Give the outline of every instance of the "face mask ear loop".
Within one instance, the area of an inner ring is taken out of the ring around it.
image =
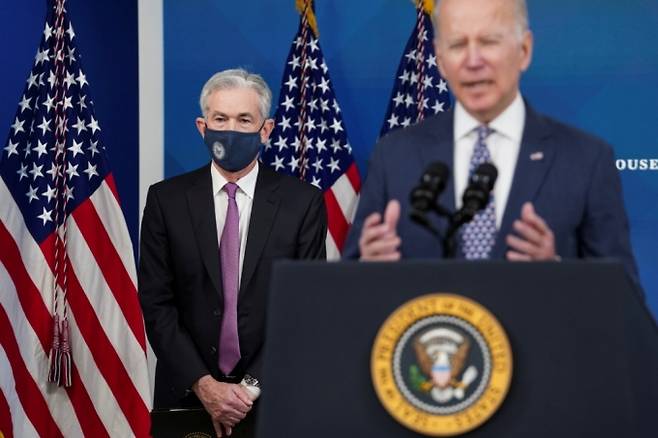
[[[255,132],[259,134],[259,136],[261,135],[261,131],[264,127],[265,124],[268,119],[266,118],[265,118],[262,123],[259,129]],[[260,156],[260,152],[261,154],[260,150],[258,155]]]

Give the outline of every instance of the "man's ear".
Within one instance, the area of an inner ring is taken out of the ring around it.
[[[268,119],[264,122],[263,126],[260,131],[261,141],[263,144],[266,143],[269,138],[274,127],[274,119]]]
[[[437,63],[437,67],[441,76],[445,79],[445,76],[443,66],[441,53],[439,48],[439,44],[438,40],[435,39],[434,44],[434,51],[436,58]]]
[[[524,34],[521,45],[521,57],[520,68],[522,72],[525,72],[528,68],[532,60],[533,48],[533,35],[531,31],[527,30]]]
[[[196,127],[202,137],[202,139],[205,135],[206,126],[205,119],[201,117],[197,117],[195,120]]]

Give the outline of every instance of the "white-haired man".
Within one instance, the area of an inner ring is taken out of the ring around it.
[[[161,182],[150,187],[142,223],[139,274],[139,290],[148,336],[158,359],[154,407],[187,407],[202,404],[211,416],[218,435],[254,436],[253,396],[239,383],[246,377],[250,382],[259,378],[269,277],[272,261],[279,258],[302,259],[325,259],[326,214],[321,191],[294,178],[276,173],[258,164],[259,147],[268,139],[273,127],[273,120],[268,118],[272,94],[261,77],[241,69],[218,72],[208,80],[201,92],[200,105],[203,116],[196,119],[196,125],[213,161],[199,169]]]
[[[499,172],[490,203],[458,235],[459,255],[467,259],[505,258],[509,260],[553,260],[561,258],[616,257],[622,260],[629,274],[637,281],[637,272],[629,241],[629,234],[619,178],[614,165],[612,149],[601,140],[537,113],[522,99],[519,89],[520,76],[530,65],[534,40],[529,29],[525,0],[442,0],[435,5],[434,20],[437,63],[457,100],[454,110],[428,119],[414,126],[394,132],[380,140],[373,152],[367,179],[362,190],[356,217],[346,245],[345,256],[368,260],[396,260],[402,258],[442,258],[442,247],[424,229],[411,221],[409,195],[427,164],[440,160],[453,170],[439,202],[451,209],[458,208],[470,174],[482,162],[493,162]],[[436,229],[446,230],[447,220],[429,218]]]

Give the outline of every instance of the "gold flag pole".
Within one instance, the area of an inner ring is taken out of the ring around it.
[[[313,10],[313,0],[296,0],[296,7],[300,14],[304,14],[309,25],[313,31],[316,38],[319,36],[316,17]]]

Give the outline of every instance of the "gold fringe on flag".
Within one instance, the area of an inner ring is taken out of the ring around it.
[[[305,14],[310,27],[313,31],[315,36],[318,37],[319,35],[316,18],[312,6],[314,0],[296,0],[296,7],[300,14]]]
[[[423,8],[426,13],[431,16],[432,14],[435,3],[435,0],[422,0],[423,2]]]
[[[425,13],[431,16],[433,11],[436,0],[412,0],[413,3],[417,6],[422,4],[423,9]]]

